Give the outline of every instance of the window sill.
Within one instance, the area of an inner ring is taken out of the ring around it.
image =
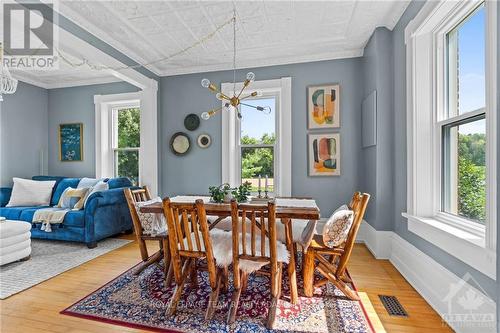
[[[434,217],[425,217],[415,216],[405,213],[401,214],[408,219],[408,230],[433,244],[491,278],[496,280],[496,253],[485,246],[485,234],[469,231],[453,226],[448,223],[440,221]]]

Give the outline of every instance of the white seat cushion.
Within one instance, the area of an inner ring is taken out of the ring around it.
[[[1,247],[0,250],[0,257],[2,257],[5,255],[9,255],[7,254],[18,252],[31,247],[31,239],[28,239],[21,242],[16,243],[6,247]]]
[[[0,222],[0,238],[7,238],[18,235],[23,234],[27,232],[30,232],[31,228],[31,223],[23,221],[15,221],[5,220],[4,222]]]
[[[232,262],[232,232],[223,231],[213,235],[211,233],[213,252],[217,265],[221,267],[228,267]],[[244,272],[250,273],[259,269],[267,264],[266,262],[257,262],[249,260],[240,260],[239,267]],[[277,242],[277,258],[278,262],[289,263],[289,253],[285,245],[281,242]],[[251,236],[248,232],[246,235],[246,253],[251,255]],[[256,237],[255,248],[256,246],[256,256],[261,256],[261,251],[260,237]],[[265,256],[269,257],[270,255],[268,242],[266,238]],[[240,254],[243,253],[242,241],[241,233],[240,236]]]
[[[31,247],[28,247],[23,249],[16,252],[8,253],[10,254],[0,256],[0,265],[4,265],[27,257],[31,254]]]
[[[30,239],[31,235],[31,233],[29,232],[25,232],[25,233],[5,238],[0,238],[0,248],[2,248],[10,246],[24,241]]]

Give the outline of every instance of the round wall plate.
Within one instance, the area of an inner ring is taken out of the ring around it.
[[[199,127],[200,123],[200,119],[198,115],[193,113],[188,115],[187,115],[184,120],[184,125],[187,130],[193,131],[195,130]]]
[[[211,144],[211,137],[207,134],[202,134],[198,136],[197,141],[199,147],[202,148],[208,148]]]
[[[191,144],[189,136],[185,133],[181,132],[177,132],[171,137],[170,142],[170,147],[172,151],[175,155],[181,156],[186,154],[190,149]]]

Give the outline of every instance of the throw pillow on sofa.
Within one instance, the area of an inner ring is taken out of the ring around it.
[[[83,208],[84,202],[90,189],[86,188],[76,189],[69,187],[65,189],[65,190],[61,196],[58,206],[60,208],[67,208],[75,210],[79,210]]]
[[[87,203],[90,196],[95,193],[104,191],[109,190],[109,185],[106,180],[99,180],[94,186],[90,187],[84,200],[83,207],[85,207]]]
[[[56,181],[38,181],[14,177],[13,180],[14,183],[10,199],[6,207],[27,206],[49,206],[52,194],[52,191]]]

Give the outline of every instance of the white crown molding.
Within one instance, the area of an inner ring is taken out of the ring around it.
[[[276,59],[265,59],[253,61],[240,61],[237,65],[237,69],[241,69],[263,67],[284,65],[322,61],[352,58],[363,56],[364,49],[362,48],[352,50],[327,52],[319,54],[313,54],[305,56],[293,56]],[[188,74],[230,70],[232,69],[232,64],[226,63],[228,64],[222,64],[198,66],[184,67],[179,69],[162,71],[160,76],[170,76]]]
[[[105,84],[109,83],[122,82],[119,78],[108,77],[102,78],[92,78],[81,80],[75,80],[68,82],[61,81],[55,84],[44,82],[22,72],[16,72],[11,75],[18,80],[44,89],[52,89],[65,88],[90,85]]]

